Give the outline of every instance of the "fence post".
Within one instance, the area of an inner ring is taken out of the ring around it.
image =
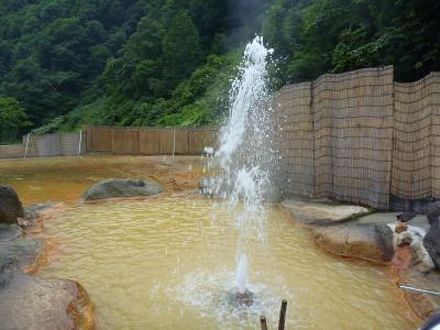
[[[81,128],[79,135],[79,140],[78,153],[78,157],[79,159],[81,155],[82,143],[82,130]]]
[[[29,142],[31,133],[29,133],[28,132],[26,142],[25,144],[24,157],[22,158],[26,159],[26,157],[28,149]]]
[[[268,330],[267,323],[266,319],[264,315],[260,315],[260,322],[261,330]]]
[[[174,159],[176,147],[176,129],[174,126],[173,137],[173,150],[172,155]]]

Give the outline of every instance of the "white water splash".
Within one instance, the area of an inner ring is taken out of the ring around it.
[[[247,258],[245,254],[242,254],[239,258],[239,259],[236,272],[236,279],[238,291],[239,293],[243,294],[246,292],[248,280],[248,263]]]
[[[165,288],[165,293],[169,296],[190,306],[198,313],[198,317],[203,318],[214,319],[226,329],[232,329],[255,328],[259,316],[264,313],[268,321],[276,322],[279,311],[279,303],[287,294],[290,298],[290,301],[294,301],[293,295],[280,278],[276,289],[273,288],[259,280],[259,283],[249,284],[247,289],[256,295],[251,307],[235,302],[236,286],[234,273],[223,268],[219,268],[214,271],[207,272],[202,269],[195,269],[193,273],[187,274],[184,279],[178,286]],[[162,291],[155,288],[151,292],[152,297],[162,294]]]
[[[253,229],[257,228],[259,239],[264,240],[264,232],[263,227],[265,219],[264,202],[270,182],[270,168],[274,162],[275,156],[272,147],[270,95],[267,85],[268,76],[267,67],[268,58],[273,51],[265,47],[262,38],[258,36],[245,47],[242,64],[230,90],[230,113],[227,121],[220,131],[220,146],[215,158],[220,165],[221,175],[217,189],[228,202],[230,209],[236,212],[235,217],[239,231],[239,240],[237,250],[237,259],[236,276],[238,292],[244,293],[248,285],[248,259],[246,255],[246,248],[249,232]],[[241,201],[243,208],[237,207]]]

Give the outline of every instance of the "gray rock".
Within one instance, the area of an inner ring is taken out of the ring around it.
[[[437,268],[440,268],[440,218],[439,220],[440,212],[440,200],[431,204],[427,208],[427,214],[426,218],[430,226],[423,240],[423,244],[428,252],[434,263]]]
[[[375,213],[362,217],[357,220],[358,223],[367,224],[395,224],[397,216],[401,213],[398,212],[388,212],[384,213]],[[416,215],[416,217],[409,221],[408,224],[418,227],[426,231],[429,227],[425,216],[421,215]]]
[[[387,261],[392,259],[393,255],[394,255],[393,238],[394,236],[392,231],[388,225],[384,224],[377,224],[374,226],[375,232],[375,239],[378,245],[381,249],[383,252],[383,260]]]
[[[0,186],[0,223],[17,223],[17,219],[24,216],[23,207],[21,202],[17,194],[14,189],[8,186]]]
[[[18,222],[19,226],[26,230],[28,230],[34,228],[38,226],[38,220],[40,217],[42,212],[46,211],[46,210],[51,208],[55,205],[52,203],[39,203],[41,204],[36,204],[30,205],[24,208],[24,217],[20,219],[19,220]]]
[[[432,224],[423,239],[423,244],[428,252],[434,263],[436,267],[440,269],[440,224],[438,220]]]
[[[83,198],[86,201],[98,200],[102,199],[122,197],[149,196],[158,194],[164,191],[162,186],[152,181],[143,180],[121,179],[109,179],[101,182],[91,187],[84,193]]]
[[[43,250],[44,246],[43,241],[37,238],[32,238],[24,236],[21,228],[16,224],[8,225],[2,224],[0,227],[0,273],[4,272],[6,269],[11,267],[25,270],[35,265]]]
[[[362,206],[350,205],[344,205],[325,199],[311,199],[297,196],[281,203],[281,206],[291,214],[296,221],[309,225],[333,225],[331,224],[346,222],[352,219],[362,216],[371,212],[370,210]]]
[[[70,280],[54,279],[44,279],[14,271],[10,271],[0,274],[0,329],[89,329],[94,328],[95,324],[93,313],[93,307],[86,292],[79,283]]]
[[[394,253],[393,246],[393,234],[390,228],[384,224],[340,224],[331,226],[315,227],[312,231],[316,241],[320,246],[329,252],[339,255],[349,257],[353,257],[380,263],[389,262],[392,258]]]
[[[0,242],[12,241],[22,236],[23,236],[23,231],[20,226],[19,226],[15,224],[8,224],[0,223]]]

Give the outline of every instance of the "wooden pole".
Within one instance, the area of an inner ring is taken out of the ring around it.
[[[81,157],[82,147],[82,137],[83,133],[82,128],[79,133],[79,139],[78,152],[77,157],[79,158]]]
[[[28,149],[30,138],[31,133],[28,133],[27,136],[25,146],[24,155],[23,159],[24,158],[25,160],[27,155]]]
[[[285,328],[285,321],[287,306],[287,300],[283,299],[282,301],[280,313],[278,328],[278,330],[284,330]]]
[[[176,128],[174,128],[173,135],[173,148],[172,155],[173,159],[175,157],[176,145]]]
[[[260,319],[261,330],[268,330],[267,325],[266,319],[264,315],[262,315],[261,314]]]

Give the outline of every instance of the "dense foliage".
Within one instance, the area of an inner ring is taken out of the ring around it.
[[[1,126],[0,135],[0,141],[13,142],[14,138],[22,128],[26,127],[29,123],[25,114],[24,110],[15,98],[7,97],[0,97],[0,128]]]
[[[440,70],[440,2],[436,0],[275,0],[267,14],[263,29],[267,40],[278,53],[280,60],[280,77],[282,81],[299,81],[313,79],[325,72],[340,72],[370,66],[395,65],[395,79],[403,81],[417,80],[431,71]]]
[[[0,5],[0,141],[12,140],[28,130],[38,128],[39,132],[74,129],[85,124],[100,124],[166,126],[195,126],[215,124],[227,105],[228,87],[244,43],[260,31],[274,50],[277,61],[275,88],[285,83],[313,79],[325,72],[339,72],[368,66],[395,65],[397,80],[415,80],[434,70],[440,70],[440,3],[436,0],[205,0],[1,0]]]

